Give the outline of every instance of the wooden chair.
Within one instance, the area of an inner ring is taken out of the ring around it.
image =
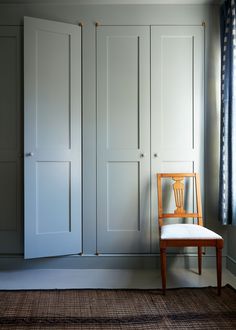
[[[160,250],[161,266],[162,286],[163,294],[165,294],[166,286],[166,248],[171,247],[187,247],[198,246],[198,269],[199,275],[201,275],[202,267],[202,247],[207,246],[211,246],[216,248],[217,274],[217,278],[218,296],[221,292],[222,264],[222,256],[223,240],[221,236],[203,226],[202,211],[200,188],[199,174],[195,173],[170,173],[160,174],[158,172],[157,177],[158,199],[158,216],[160,240]],[[174,213],[163,213],[162,188],[162,183],[163,179],[171,179],[174,181],[173,186],[174,198],[176,206]],[[186,178],[192,178],[195,180],[196,202],[196,213],[188,213],[184,208],[184,200],[185,184]],[[170,218],[190,218],[197,219],[197,224],[168,224],[164,225],[164,218],[172,219]]]

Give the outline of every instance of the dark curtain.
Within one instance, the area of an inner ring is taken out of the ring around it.
[[[235,0],[227,0],[221,7],[221,127],[220,150],[220,197],[219,201],[220,219],[222,224],[231,224],[236,225],[236,101],[235,97],[236,87],[236,67],[236,33],[235,10]]]

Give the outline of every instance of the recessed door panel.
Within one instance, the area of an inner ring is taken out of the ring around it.
[[[194,38],[191,36],[186,36],[180,35],[176,36],[166,35],[161,35],[161,63],[157,64],[160,66],[161,74],[160,78],[162,89],[159,93],[161,96],[162,101],[160,111],[161,112],[160,117],[162,118],[161,137],[161,143],[164,148],[172,148],[189,149],[193,147],[194,126],[193,105],[193,92],[194,84],[193,80],[194,68]]]
[[[107,229],[110,233],[110,231],[140,231],[139,197],[139,180],[140,176],[139,171],[139,162],[111,162],[107,164],[107,180],[108,184],[107,191],[108,189],[107,200]]]
[[[36,189],[37,187],[36,196],[36,210],[37,234],[63,232],[69,232],[71,229],[71,223],[70,208],[71,204],[70,197],[70,183],[71,179],[70,166],[70,162],[37,162],[36,173]]]
[[[37,148],[70,148],[70,100],[71,88],[70,84],[71,48],[70,35],[66,33],[62,33],[45,31],[40,30],[36,32],[36,46],[35,44],[36,52],[35,56],[37,60],[35,69],[37,82],[36,90],[37,100],[36,98],[37,134],[36,139]]]
[[[149,43],[149,27],[103,26],[97,28],[97,113],[98,117],[97,136],[97,253],[141,253],[150,251],[150,187],[149,183],[150,163],[150,106],[149,102],[150,94],[150,79],[149,74],[150,70]]]
[[[17,218],[17,167],[16,162],[0,162],[0,206],[2,217],[1,215],[0,228],[0,232],[7,231],[5,232],[13,231],[17,231],[18,224],[20,219]]]
[[[139,148],[139,92],[138,88],[139,62],[139,37],[135,36],[111,36],[106,39],[107,57],[107,71],[108,75],[107,80],[108,101],[107,99],[108,135],[107,139],[108,148],[117,149]]]
[[[18,100],[17,89],[18,87],[16,83],[17,79],[18,69],[18,42],[19,42],[17,34],[5,35],[4,36],[4,32],[0,37],[0,73],[1,71],[0,88],[1,92],[0,103],[0,149],[13,149],[13,150],[17,148],[17,123],[16,119],[17,115],[17,104]]]

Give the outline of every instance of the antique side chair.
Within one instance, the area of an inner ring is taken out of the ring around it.
[[[161,267],[162,285],[163,294],[165,294],[166,288],[166,249],[169,247],[191,247],[195,246],[198,247],[198,269],[199,275],[201,275],[202,263],[202,247],[210,246],[216,248],[217,280],[218,296],[221,292],[222,264],[222,258],[223,238],[216,233],[204,227],[203,228],[202,210],[199,174],[195,173],[157,173],[158,203],[158,218],[159,226],[160,248]],[[163,180],[167,179],[172,180],[175,205],[176,208],[173,213],[163,213]],[[185,181],[189,178],[196,182],[193,185],[195,189],[196,203],[196,212],[188,213],[185,209]],[[191,224],[187,223],[164,224],[164,219],[178,219],[176,218],[183,219],[190,218],[198,220],[195,225],[193,220]]]

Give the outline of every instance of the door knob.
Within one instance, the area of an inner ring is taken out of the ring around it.
[[[34,153],[32,152],[30,152],[25,155],[29,157],[35,156],[34,155]]]
[[[158,154],[156,153],[154,153],[154,157],[157,158],[158,156]]]
[[[143,154],[142,152],[140,155],[141,158],[144,158],[145,156],[144,152]]]

